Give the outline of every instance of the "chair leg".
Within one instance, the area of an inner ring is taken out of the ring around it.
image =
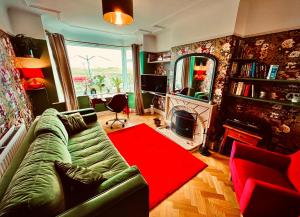
[[[125,122],[127,122],[127,120],[123,118],[118,118],[118,113],[116,113],[115,118],[110,120],[106,121],[106,125],[108,125],[109,122],[112,121],[112,124],[110,126],[111,129],[113,129],[113,126],[115,122],[118,122],[122,124],[122,127],[125,127]]]

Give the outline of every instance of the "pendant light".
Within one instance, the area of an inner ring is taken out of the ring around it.
[[[133,0],[102,0],[103,15],[103,19],[108,22],[117,25],[128,25],[132,23],[133,21]]]

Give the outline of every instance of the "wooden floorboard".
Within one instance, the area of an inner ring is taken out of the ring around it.
[[[229,158],[218,153],[212,153],[212,155],[208,157],[203,156],[196,151],[191,154],[206,163],[208,167],[202,171],[158,205],[150,211],[150,217],[240,217],[240,213],[238,205],[230,178],[229,167]],[[131,113],[129,119],[125,127],[133,126],[141,123],[145,123],[154,129],[155,127],[153,119],[160,116],[158,115],[151,115],[147,114],[143,116],[139,116]],[[110,132],[122,129],[121,125],[115,125],[114,129],[109,129],[111,128],[104,123],[108,120],[114,118],[114,114],[108,115],[103,115],[98,112],[98,119],[106,131],[106,132]],[[121,114],[120,117],[126,117],[125,115]]]

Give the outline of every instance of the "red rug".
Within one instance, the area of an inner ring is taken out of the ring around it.
[[[190,153],[169,139],[154,130],[145,124],[142,124],[107,134],[121,154],[130,165],[136,165],[140,170],[145,179],[149,185],[150,195],[150,208],[152,208],[189,180],[199,172],[204,169],[207,165],[195,157]]]

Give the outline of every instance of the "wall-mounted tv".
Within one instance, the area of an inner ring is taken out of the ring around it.
[[[167,76],[157,75],[148,74],[144,74],[142,75],[141,76],[141,89],[144,91],[156,92],[157,93],[166,94],[167,92]]]

